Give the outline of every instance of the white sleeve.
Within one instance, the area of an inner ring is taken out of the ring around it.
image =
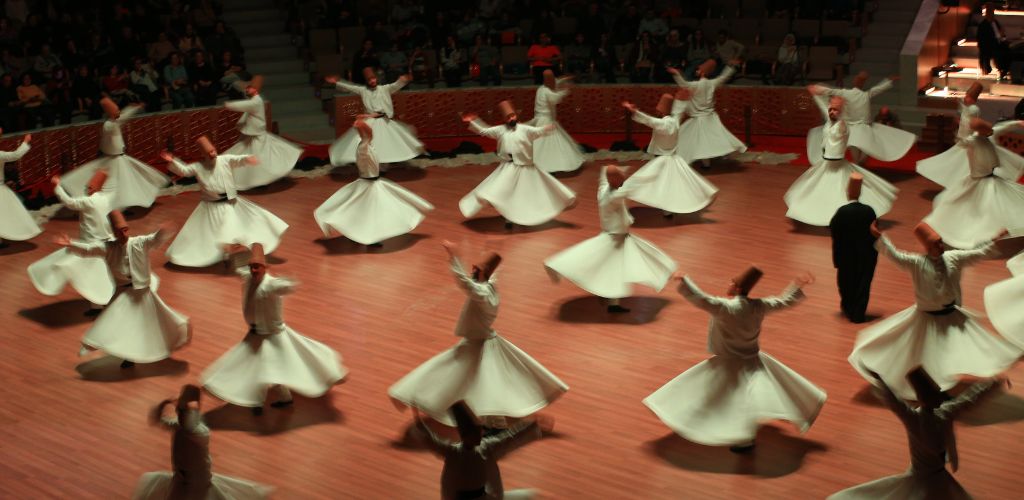
[[[656,130],[660,127],[660,121],[657,119],[639,110],[638,110],[631,115],[634,122],[640,123],[649,127]]]
[[[361,86],[343,79],[339,79],[335,85],[337,89],[344,90],[361,96],[363,89],[365,88]]]
[[[732,77],[736,70],[732,65],[727,65],[725,69],[715,78],[711,80],[713,86],[717,88],[728,81],[728,79]]]
[[[889,79],[887,77],[867,91],[870,97],[874,97],[892,88],[894,83]]]
[[[225,108],[233,111],[242,112],[253,113],[259,104],[252,99],[240,99],[236,100],[227,101],[223,104]]]
[[[794,305],[806,297],[800,288],[795,283],[791,283],[783,292],[781,295],[761,298],[760,301],[768,311],[774,311],[784,309]]]
[[[87,196],[79,197],[72,197],[67,192],[62,185],[58,184],[55,189],[55,194],[61,202],[63,204],[69,208],[76,211],[80,211],[91,205],[91,201]]]
[[[172,157],[172,159],[169,163],[168,168],[173,172],[181,176],[190,177],[196,175],[197,164],[186,164],[176,157]]]
[[[0,151],[0,162],[6,163],[7,162],[11,162],[19,160],[22,157],[30,150],[30,146],[27,142],[22,142],[15,151]]]
[[[679,293],[688,301],[695,306],[712,314],[716,313],[721,309],[722,301],[720,298],[707,295],[686,275],[678,287]]]
[[[492,126],[485,126],[487,124],[481,120],[477,119],[469,123],[469,125],[471,130],[482,136],[497,139],[501,137],[504,133],[505,127],[504,125]]]
[[[138,114],[143,108],[142,106],[128,106],[121,110],[120,114],[117,120],[118,123],[122,123]]]
[[[686,88],[695,87],[697,82],[689,82],[685,80],[681,74],[677,73],[672,75],[674,80],[678,86]]]

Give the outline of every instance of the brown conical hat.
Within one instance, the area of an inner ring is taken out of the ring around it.
[[[107,97],[103,97],[100,101],[100,105],[106,115],[110,118],[114,118],[118,117],[120,113],[120,109],[118,105],[111,99]]]
[[[264,84],[264,77],[261,75],[254,75],[247,86],[254,88],[258,93]]]
[[[849,199],[855,199],[859,198],[861,191],[864,178],[862,174],[854,172],[850,174],[849,178],[847,191],[848,193]]]
[[[490,277],[500,264],[503,258],[497,252],[487,252],[475,266],[480,270],[481,274],[485,279]]]
[[[509,100],[504,100],[498,103],[498,109],[501,117],[505,118],[512,114],[516,113],[513,103]]]
[[[763,276],[763,271],[754,266],[750,266],[742,273],[733,280],[736,287],[740,294],[747,295]]]
[[[86,186],[94,192],[99,192],[103,187],[108,177],[107,171],[103,170],[97,170],[93,175],[88,182]]]
[[[666,93],[661,95],[656,107],[657,112],[663,115],[668,115],[671,111],[672,107],[675,97],[671,94]]]
[[[983,86],[978,82],[974,82],[969,88],[966,92],[966,95],[971,97],[976,100],[977,100],[983,90]]]
[[[266,265],[266,259],[262,243],[254,243],[251,247],[251,251],[250,264],[257,264]]]
[[[865,71],[861,71],[853,77],[853,85],[858,88],[863,87],[866,83],[869,77],[869,73]]]
[[[208,155],[215,155],[218,153],[216,149],[208,137],[204,135],[199,137],[196,142],[199,147],[201,151]]]
[[[607,181],[614,188],[620,188],[627,178],[625,170],[621,167],[614,165],[607,165],[605,168],[605,173]]]
[[[128,228],[128,224],[126,219],[123,213],[119,210],[112,210],[108,215],[109,220],[111,224],[112,228],[119,230],[121,229]]]
[[[543,79],[544,85],[550,89],[555,90],[557,83],[554,72],[549,69],[543,71]]]
[[[718,62],[714,59],[709,59],[699,65],[698,70],[702,76],[707,77],[711,75],[717,68]]]
[[[378,76],[377,75],[374,68],[372,67],[365,67],[362,72],[363,76],[366,81],[369,81],[370,78],[374,78]]]
[[[913,232],[915,236],[923,245],[927,247],[941,240],[941,236],[928,224],[922,221],[914,227]]]

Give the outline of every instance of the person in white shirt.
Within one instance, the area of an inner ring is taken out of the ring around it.
[[[571,77],[556,78],[553,71],[547,70],[543,71],[544,84],[537,89],[535,97],[535,111],[533,119],[525,124],[542,128],[552,124],[556,129],[551,133],[538,137],[533,143],[533,157],[538,168],[550,173],[575,171],[583,164],[584,160],[580,147],[556,120],[556,106],[568,95]]]
[[[714,95],[717,88],[726,83],[732,76],[739,61],[729,61],[728,65],[717,77],[710,79],[718,67],[715,59],[708,59],[699,66],[696,73],[699,79],[693,82],[687,82],[676,68],[666,69],[680,87],[689,89],[692,93],[687,111],[690,119],[683,123],[679,131],[677,152],[689,163],[699,160],[704,168],[709,168],[711,159],[728,155],[735,152],[741,153],[746,151],[746,146],[733,135],[722,123],[715,109]]]
[[[5,178],[5,164],[11,162],[20,160],[30,149],[31,135],[26,133],[17,149],[13,151],[0,151],[0,213],[4,214],[0,219],[0,249],[9,245],[3,240],[22,241],[28,240],[40,234],[42,230],[30,214],[12,189],[13,183],[9,186]]]
[[[457,344],[423,363],[391,386],[387,393],[397,405],[408,406],[448,426],[456,425],[448,411],[457,401],[464,401],[467,407],[489,427],[507,427],[507,419],[520,419],[532,415],[556,400],[568,390],[568,386],[533,358],[497,333],[492,326],[497,317],[500,300],[496,285],[496,270],[502,259],[497,253],[487,253],[467,272],[457,254],[458,248],[447,239],[442,244],[448,254],[451,271],[458,286],[467,296],[455,329],[455,335],[462,338]]]
[[[1011,130],[1024,127],[1024,121],[1007,121],[993,125],[979,118],[972,118],[970,122],[971,133],[962,142],[966,151],[966,169],[970,175],[961,178],[934,198],[932,212],[924,219],[943,239],[948,245],[957,248],[972,248],[987,241],[991,235],[1003,228],[1024,228],[1024,186],[1016,182],[1023,171],[1016,169],[1020,162],[1003,163],[1004,156],[995,144],[999,136]]]
[[[210,500],[232,499],[239,500],[254,500],[268,498],[273,488],[265,485],[212,472],[212,462],[209,449],[210,430],[204,422],[201,411],[201,392],[199,387],[189,384],[182,387],[179,397],[162,401],[151,412],[149,420],[152,425],[158,425],[173,432],[171,451],[172,471],[147,472],[140,478],[132,495],[132,500],[165,500],[169,499]],[[174,405],[174,415],[165,415],[166,407]]]
[[[407,125],[395,119],[395,112],[391,95],[396,93],[412,81],[412,76],[407,74],[401,76],[391,84],[379,85],[377,75],[373,68],[364,68],[363,75],[367,83],[366,87],[340,79],[336,76],[327,76],[325,81],[340,90],[344,90],[360,96],[365,114],[372,115],[364,120],[371,126],[380,151],[379,162],[386,164],[403,162],[413,159],[424,152],[423,144],[418,140],[413,129]],[[352,127],[331,145],[329,151],[332,165],[338,166],[355,163],[360,139],[357,131]]]
[[[598,235],[573,246],[545,260],[543,264],[554,282],[564,277],[588,292],[609,300],[607,307],[608,313],[622,313],[630,311],[619,303],[620,299],[631,296],[633,284],[645,285],[659,292],[666,285],[678,265],[661,250],[649,242],[630,233],[630,226],[634,223],[625,203],[630,194],[624,169],[613,165],[602,166],[598,188],[598,205],[602,232]]]
[[[1012,277],[987,286],[984,291],[984,300],[986,313],[994,328],[1005,338],[1024,351],[1024,310],[1021,306],[1024,302],[1024,252],[1020,252],[1005,263]]]
[[[249,260],[235,270],[242,279],[242,299],[243,315],[249,327],[243,340],[211,364],[199,377],[205,389],[215,396],[234,405],[250,407],[255,415],[261,415],[269,391],[275,388],[279,397],[270,406],[282,409],[293,404],[291,390],[310,398],[320,397],[345,378],[348,371],[342,364],[341,356],[327,345],[302,335],[285,324],[283,316],[283,298],[294,292],[298,284],[295,280],[269,274],[263,248],[258,242],[251,247]],[[243,246],[233,246],[232,251],[244,251]]]
[[[688,302],[712,315],[709,326],[708,347],[713,356],[682,373],[642,401],[671,429],[689,441],[709,446],[730,446],[733,452],[742,453],[752,451],[758,427],[768,420],[780,419],[792,422],[803,432],[807,431],[816,419],[826,399],[824,391],[758,348],[762,322],[767,314],[791,307],[804,298],[802,288],[814,281],[810,274],[798,278],[779,296],[751,299],[749,293],[763,275],[757,267],[751,267],[731,282],[726,298],[707,295],[687,276],[677,273],[676,277],[680,280],[679,291]]]
[[[103,256],[93,255],[84,255],[62,248],[30,265],[27,270],[32,283],[41,294],[55,297],[69,284],[93,305],[86,315],[93,316],[98,315],[103,306],[111,300],[115,289],[114,280]],[[108,177],[105,171],[97,170],[89,181],[85,190],[87,196],[71,197],[61,184],[61,179],[58,175],[51,178],[57,197],[66,207],[79,213],[79,240],[85,243],[102,243],[115,238],[107,216],[111,210],[111,195],[102,189]]]
[[[628,199],[664,210],[665,217],[671,217],[675,213],[692,213],[704,209],[715,199],[718,189],[690,167],[678,151],[678,136],[681,118],[685,111],[690,92],[686,89],[678,89],[675,95],[663,94],[656,107],[657,112],[662,117],[656,118],[638,110],[636,106],[627,101],[622,103],[623,107],[632,114],[633,120],[652,128],[652,138],[646,152],[656,155],[655,159],[648,162],[629,178],[624,186],[628,190]]]
[[[1023,352],[1020,348],[986,330],[971,312],[962,307],[961,274],[965,267],[999,254],[991,240],[972,250],[946,250],[943,240],[927,223],[922,222],[914,228],[914,233],[927,253],[919,254],[897,250],[890,240],[874,226],[872,231],[878,238],[875,244],[878,251],[911,276],[915,297],[914,305],[858,333],[849,362],[868,381],[879,386],[871,372],[879,374],[883,382],[901,398],[912,400],[916,395],[904,379],[905,373],[918,366],[923,366],[936,380],[941,390],[952,389],[965,374],[977,377],[991,377],[1003,372],[1016,362]]]
[[[97,159],[79,166],[63,177],[63,187],[74,196],[81,196],[86,181],[98,170],[106,170],[109,177],[103,189],[111,193],[111,209],[121,209],[132,207],[151,207],[162,188],[170,184],[170,179],[164,174],[127,154],[124,138],[121,127],[142,109],[142,105],[132,105],[121,110],[114,101],[105,97],[100,100],[100,104],[107,116],[101,132],[99,148],[102,155]]]
[[[853,89],[835,89],[815,84],[811,93],[842,97],[846,103],[843,113],[843,119],[850,128],[849,144],[854,164],[863,165],[868,156],[883,161],[889,162],[897,160],[905,155],[916,142],[916,136],[909,132],[873,122],[873,114],[871,108],[871,99],[881,93],[892,88],[894,82],[898,80],[899,76],[891,76],[868,90],[863,90],[870,75],[863,71],[853,77]],[[808,140],[813,140],[810,134]]]
[[[314,217],[325,237],[331,237],[333,230],[361,244],[380,248],[382,241],[408,233],[417,227],[425,217],[425,213],[433,210],[433,205],[400,185],[380,177],[379,164],[373,143],[373,129],[364,119],[358,119],[353,126],[359,132],[361,137],[356,164],[359,171],[359,178],[341,188],[315,210]]]
[[[203,136],[196,141],[203,156],[198,163],[186,164],[166,151],[160,154],[169,164],[169,169],[179,175],[196,177],[200,185],[201,200],[196,209],[188,219],[166,252],[171,263],[188,267],[206,267],[224,260],[223,244],[246,244],[261,243],[269,254],[276,248],[289,225],[268,211],[238,195],[234,179],[234,169],[258,164],[258,158],[252,156],[220,155],[207,137]]]
[[[117,286],[117,295],[84,336],[79,356],[83,356],[94,350],[102,350],[115,357],[123,359],[121,368],[130,368],[136,363],[151,363],[165,359],[189,341],[191,330],[189,319],[166,305],[157,293],[159,280],[151,270],[149,252],[167,242],[174,234],[173,226],[165,224],[153,233],[131,237],[129,227],[122,213],[115,210],[108,214],[116,237],[114,241],[85,243],[71,240],[66,234],[57,238],[60,245],[71,248],[73,252],[101,255],[105,258]]]
[[[295,165],[303,151],[302,147],[267,131],[264,101],[260,93],[264,80],[261,75],[255,75],[245,88],[246,99],[229,101],[224,104],[226,109],[243,113],[237,124],[241,134],[237,143],[224,152],[229,155],[256,156],[260,161],[258,166],[235,171],[235,181],[237,189],[242,191],[270,184],[288,175]]]
[[[497,153],[501,161],[497,169],[493,172],[472,191],[460,200],[459,207],[464,217],[471,217],[490,204],[506,219],[506,228],[511,228],[513,224],[528,226],[541,225],[555,218],[563,211],[575,205],[576,194],[551,175],[535,165],[533,158],[533,142],[538,138],[555,130],[553,123],[541,128],[518,123],[515,108],[508,100],[498,103],[499,112],[506,122],[501,125],[489,126],[472,113],[463,115],[462,119],[475,133],[498,140]]]

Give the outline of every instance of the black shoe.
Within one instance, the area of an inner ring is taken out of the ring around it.
[[[739,454],[744,454],[749,453],[753,451],[755,447],[754,442],[749,444],[745,445],[732,446],[729,448],[731,452]]]
[[[620,305],[610,305],[606,307],[608,313],[627,313],[631,310]]]
[[[261,407],[253,407],[252,409],[251,407],[252,414],[257,417],[262,415],[263,413],[263,408]]]
[[[5,249],[9,247],[11,245],[5,241],[0,240],[0,249]]]
[[[123,360],[119,367],[122,369],[126,369],[131,368],[135,366],[135,363],[131,361],[127,360]]]
[[[673,219],[674,215],[673,213],[669,212],[664,212],[663,215],[664,218],[669,219]]]
[[[89,317],[95,317],[102,313],[102,309],[90,308],[92,309],[90,309],[84,313],[84,316]]]
[[[366,245],[368,249],[369,248],[382,248],[383,246],[383,244],[379,242],[375,243],[374,243]]]
[[[512,229],[514,225],[513,224],[511,221],[506,221],[504,224],[504,228],[507,229]]]
[[[271,407],[281,409],[281,408],[285,408],[293,405],[293,400],[288,400],[286,401],[276,401],[271,404]]]

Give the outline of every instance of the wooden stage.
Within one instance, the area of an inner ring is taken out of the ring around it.
[[[544,498],[657,499],[700,498],[823,498],[834,491],[907,470],[909,461],[904,431],[894,415],[878,404],[847,361],[858,327],[840,318],[828,236],[818,230],[796,230],[786,216],[782,195],[803,167],[718,163],[707,177],[721,189],[719,200],[702,216],[665,220],[657,210],[637,207],[634,231],[666,251],[706,290],[723,293],[730,278],[753,261],[767,272],[755,295],[775,294],[802,270],[818,276],[804,304],[767,319],[762,348],[827,391],[829,398],[818,420],[805,436],[781,421],[762,428],[756,451],[747,457],[686,442],[664,426],[640,401],[673,377],[709,356],[706,350],[707,315],[686,303],[673,288],[624,300],[630,315],[608,316],[599,301],[569,283],[551,284],[541,260],[599,231],[595,197],[598,164],[587,164],[580,174],[562,179],[581,196],[579,205],[546,227],[506,232],[491,211],[482,219],[463,222],[457,201],[490,172],[492,166],[394,170],[389,176],[438,206],[413,234],[370,251],[343,238],[324,241],[312,218],[315,207],[355,175],[351,167],[319,179],[287,181],[247,196],[292,224],[270,272],[299,279],[302,287],[285,302],[289,326],[338,350],[352,373],[322,401],[297,398],[294,410],[267,409],[261,418],[205,395],[204,412],[211,428],[214,471],[276,485],[275,498],[437,499],[442,461],[403,438],[411,415],[395,409],[385,394],[389,386],[413,367],[456,342],[453,327],[464,297],[452,282],[440,242],[448,238],[475,252],[486,246],[504,254],[499,285],[503,302],[496,329],[568,383],[572,389],[545,412],[557,419],[555,435],[520,449],[501,463],[506,488],[535,487]],[[78,232],[73,216],[49,222],[42,237],[1,250],[0,368],[4,379],[0,409],[0,480],[5,498],[126,498],[143,472],[170,469],[170,434],[147,424],[147,414],[159,400],[175,396],[181,384],[197,381],[202,370],[245,335],[239,281],[221,268],[190,270],[165,268],[163,255],[155,256],[164,301],[193,319],[194,340],[171,360],[121,371],[115,358],[78,358],[79,341],[88,326],[87,303],[69,290],[57,298],[38,295],[27,278],[25,267],[55,249],[54,234]],[[961,470],[954,475],[976,499],[1011,499],[1024,485],[1019,471],[1024,434],[1024,401],[1017,395],[999,393],[957,425]],[[884,226],[899,248],[917,249],[910,228],[929,211],[936,186],[914,175],[886,174],[902,191]],[[910,276],[880,259],[869,314],[886,317],[912,305]],[[183,223],[198,202],[197,192],[164,199],[132,222],[135,233],[149,232],[165,219]],[[965,305],[981,311],[983,286],[1010,276],[1001,261],[988,261],[965,272]],[[1017,393],[1024,384],[1024,368],[1018,366],[1009,374]]]

